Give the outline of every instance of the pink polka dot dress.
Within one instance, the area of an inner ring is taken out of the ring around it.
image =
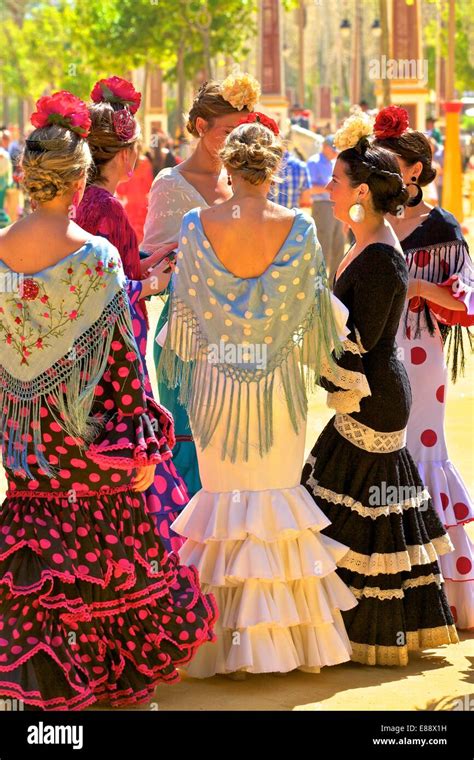
[[[139,349],[144,373],[146,394],[153,399],[153,393],[146,366],[146,355],[148,323],[145,301],[140,299],[141,290],[138,246],[136,235],[129,222],[121,203],[104,188],[93,185],[87,188],[78,210],[76,222],[82,227],[93,234],[105,237],[117,248],[120,253],[125,273],[129,279],[128,290],[132,314],[132,321],[135,338]],[[168,551],[178,551],[184,540],[169,527],[189,501],[186,485],[170,459],[157,466],[155,481],[146,492],[147,506],[156,523],[159,534]]]
[[[401,321],[397,337],[397,341],[410,381],[413,399],[407,430],[407,444],[439,516],[453,543],[454,551],[440,558],[446,591],[457,628],[474,630],[474,548],[464,527],[470,521],[474,519],[474,506],[466,487],[447,450],[444,428],[448,382],[448,370],[443,344],[451,345],[452,368],[454,379],[462,359],[462,332],[464,328],[474,324],[474,271],[466,243],[456,220],[451,214],[439,208],[434,208],[425,221],[401,242],[405,252],[411,276],[436,283],[448,289],[455,298],[464,304],[465,311],[452,311],[418,299],[411,300]]]
[[[0,428],[2,432],[2,456],[8,480],[8,493],[0,509],[0,696],[20,699],[43,710],[78,710],[103,699],[113,706],[132,705],[149,699],[158,683],[179,681],[177,666],[189,661],[201,645],[214,639],[213,627],[218,613],[214,598],[201,592],[196,569],[179,565],[177,554],[166,552],[142,493],[132,489],[136,468],[145,465],[168,466],[174,441],[173,421],[167,411],[145,396],[142,367],[131,331],[130,313],[125,291],[119,289],[114,300],[121,317],[110,321],[110,347],[105,354],[104,368],[94,388],[88,420],[97,421],[98,431],[92,442],[84,447],[84,440],[64,432],[64,412],[53,414],[51,397],[32,399],[33,418],[19,445],[14,434],[17,423],[9,418],[7,393],[0,393]],[[0,293],[0,325],[15,325],[17,303],[40,300],[40,273],[29,279],[29,296]],[[98,248],[121,264],[116,250],[102,238],[91,238],[74,256],[71,278],[76,276],[77,288],[95,274],[89,266],[84,274],[73,272]],[[46,270],[52,287],[64,277],[64,261]],[[18,452],[28,469],[29,477],[12,465]],[[37,461],[40,454],[55,473],[52,478]],[[163,495],[169,483],[162,475],[155,482]],[[0,377],[3,384],[7,371],[0,359]],[[90,382],[90,374],[81,370],[81,381]],[[104,267],[96,266],[96,273],[103,274]],[[70,321],[82,317],[76,311]]]

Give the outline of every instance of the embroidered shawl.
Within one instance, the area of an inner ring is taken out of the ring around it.
[[[272,407],[275,372],[279,370],[290,417],[296,433],[307,412],[307,392],[313,389],[320,376],[322,366],[335,366],[332,351],[338,356],[341,350],[340,333],[333,311],[322,252],[316,237],[314,222],[297,209],[290,233],[271,264],[261,276],[243,279],[235,276],[221,263],[204,233],[198,208],[185,214],[181,228],[177,264],[171,285],[169,327],[158,370],[170,387],[179,387],[179,400],[187,409],[195,436],[203,448],[209,444],[226,400],[229,417],[229,434],[223,446],[222,457],[236,461],[239,440],[244,439],[243,459],[248,460],[249,398],[249,383],[257,383],[256,403],[259,422],[259,449],[261,456],[270,449],[273,439]],[[209,364],[217,371],[209,373]]]
[[[19,475],[32,477],[28,467],[26,442],[32,434],[35,453],[39,465],[50,478],[56,473],[44,456],[40,420],[47,409],[64,431],[86,443],[92,440],[102,425],[102,420],[90,416],[95,388],[105,369],[115,323],[118,322],[127,345],[136,350],[127,297],[123,289],[126,281],[117,249],[101,237],[93,236],[79,249],[57,263],[33,275],[18,275],[0,261],[0,338],[3,343],[0,364],[0,436],[7,444],[5,465]]]

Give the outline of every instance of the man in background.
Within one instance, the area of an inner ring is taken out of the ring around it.
[[[307,165],[311,179],[312,214],[316,224],[318,239],[321,245],[328,272],[329,285],[333,288],[333,279],[344,254],[345,237],[342,223],[334,217],[332,204],[329,199],[329,193],[325,188],[331,179],[335,162],[337,155],[337,151],[334,146],[334,138],[331,134],[324,138],[321,152],[315,154],[308,159]]]
[[[306,163],[298,158],[296,154],[287,150],[284,154],[280,176],[282,182],[276,183],[269,197],[273,201],[288,208],[311,207],[311,180]]]

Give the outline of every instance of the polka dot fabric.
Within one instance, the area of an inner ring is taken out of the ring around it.
[[[106,189],[92,185],[87,188],[78,210],[78,223],[91,234],[103,236],[118,248],[126,275],[129,279],[127,287],[130,305],[134,335],[142,364],[145,394],[152,399],[153,393],[146,366],[146,355],[148,320],[145,300],[140,298],[142,287],[140,280],[141,276],[140,259],[136,235],[120,202]],[[169,527],[187,503],[189,498],[185,483],[171,462],[166,464],[164,460],[157,463],[156,476],[159,480],[157,486],[154,482],[145,494],[149,511],[153,516],[159,534],[168,551],[178,551],[184,540]],[[132,394],[124,392],[121,402],[126,409],[130,406]],[[128,366],[121,366],[118,381],[127,377]],[[161,486],[164,481],[168,485],[164,490]]]
[[[156,463],[163,469],[155,481],[161,503],[170,508],[182,498],[170,459],[174,436],[171,416],[143,394],[143,377],[137,353],[128,351],[116,326],[106,371],[96,388],[92,415],[104,418],[104,429],[85,456],[80,440],[67,436],[45,408],[41,415],[41,431],[46,458],[57,470],[56,478],[48,479],[36,464],[32,452],[32,435],[27,440],[29,463],[35,480],[25,481],[7,472],[9,490],[0,512],[0,695],[22,699],[28,704],[55,710],[81,709],[101,699],[117,707],[148,700],[157,683],[178,681],[177,665],[188,662],[201,644],[214,640],[213,626],[218,614],[213,596],[201,594],[196,569],[180,566],[176,553],[168,554],[158,537],[152,510],[148,509],[143,494],[131,490],[135,465]]]
[[[446,529],[454,547],[454,551],[440,558],[441,569],[445,580],[445,590],[457,628],[474,630],[474,548],[464,528],[465,524],[474,519],[474,506],[463,480],[449,456],[445,436],[445,420],[448,374],[440,331],[433,313],[434,334],[430,335],[423,312],[424,306],[423,301],[417,311],[409,307],[407,317],[402,317],[397,336],[397,342],[410,382],[412,393],[412,405],[407,428],[407,446],[418,468],[421,478],[430,494],[439,518]],[[425,269],[431,261],[426,250],[420,250],[415,254],[412,275],[427,278]],[[421,329],[417,331],[419,310],[421,309]],[[437,254],[433,249],[429,256],[436,258]]]

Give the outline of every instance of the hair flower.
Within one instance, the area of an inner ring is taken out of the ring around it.
[[[253,111],[240,120],[238,126],[248,123],[259,123],[269,129],[277,136],[279,135],[279,129],[276,121],[264,114],[260,112]]]
[[[398,138],[406,131],[409,125],[409,121],[408,112],[404,108],[391,105],[380,110],[375,119],[374,129],[374,133],[377,139]]]
[[[235,109],[240,110],[246,107],[249,111],[253,111],[256,104],[260,98],[261,90],[259,83],[253,76],[247,73],[236,73],[228,76],[221,84],[221,96],[232,105]]]
[[[139,107],[141,102],[141,93],[137,92],[132,83],[118,76],[113,76],[106,79],[99,80],[95,85],[91,93],[91,100],[96,103],[102,102],[117,103],[122,105],[123,107],[128,106],[132,114],[135,114]]]
[[[355,147],[362,138],[371,135],[373,130],[373,119],[367,114],[363,112],[357,112],[346,119],[341,127],[336,132],[334,138],[334,145],[340,151]]]
[[[91,125],[91,121],[87,107],[85,103],[70,92],[64,90],[39,98],[36,104],[36,110],[31,117],[31,123],[36,128],[43,128],[53,124],[57,124],[67,128],[84,138],[88,136]]]

